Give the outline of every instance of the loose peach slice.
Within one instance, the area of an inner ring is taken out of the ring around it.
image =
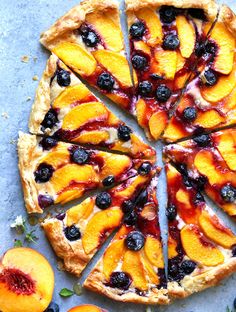
[[[210,128],[218,126],[226,121],[226,118],[218,113],[216,110],[212,109],[204,112],[199,112],[199,113],[195,121],[194,120],[194,125],[197,125],[206,128]]]
[[[157,74],[161,75],[159,76],[163,76],[167,79],[173,80],[175,76],[177,65],[177,52],[175,51],[167,51],[160,48],[158,48],[155,52],[155,59],[157,63]]]
[[[219,143],[217,147],[220,153],[224,159],[228,166],[231,170],[236,171],[236,146],[235,131],[232,130],[232,134],[230,131],[224,132],[222,132],[221,136],[220,134]]]
[[[82,306],[78,306],[71,309],[66,312],[107,312],[104,310],[99,308],[99,307],[92,305],[80,305]]]
[[[122,239],[114,242],[108,247],[104,254],[103,259],[103,272],[108,280],[112,272],[116,269],[119,262],[122,261],[125,250],[124,239]]]
[[[177,243],[176,240],[174,240],[169,234],[168,239],[168,259],[171,259],[177,256],[178,254],[177,249],[176,251],[177,247]]]
[[[129,274],[132,278],[133,283],[134,287],[140,290],[144,291],[148,289],[147,281],[145,276],[145,272],[143,264],[141,260],[141,256],[140,252],[128,250],[125,253],[122,267],[122,271],[123,271]]]
[[[67,226],[70,226],[78,223],[80,219],[86,219],[90,216],[93,211],[95,203],[95,200],[92,198],[88,198],[80,204],[75,206],[67,211],[66,216],[66,222]]]
[[[188,257],[192,260],[200,263],[206,266],[216,266],[224,262],[224,257],[220,250],[207,240],[199,230],[198,226],[194,225],[186,225],[181,231],[181,239],[183,247]]]
[[[216,243],[225,248],[231,248],[232,246],[236,244],[236,237],[231,230],[227,228],[222,224],[221,224],[219,220],[215,215],[211,216],[208,212],[204,211],[203,211],[199,219],[199,223],[202,230],[206,237],[207,237]]]
[[[114,22],[108,14],[109,13],[99,12],[94,12],[92,13],[91,13],[86,16],[86,20],[89,24],[93,25],[96,30],[98,33],[102,38],[105,44],[107,49],[118,52],[122,50],[123,48],[123,43],[121,30],[119,26]]]
[[[95,131],[91,131],[82,133],[73,140],[75,142],[81,143],[82,144],[91,144],[96,145],[100,144],[109,140],[109,134],[107,131],[99,130],[93,130]]]
[[[66,64],[76,72],[81,75],[90,76],[96,69],[97,63],[93,56],[78,44],[69,42],[62,42],[57,45],[52,51],[54,53]]]
[[[85,229],[84,234],[82,238],[82,243],[86,254],[88,254],[95,250],[100,244],[101,242],[101,238],[105,235],[111,233],[113,229],[119,225],[123,216],[123,215],[122,211],[118,208],[113,208],[111,209],[107,209],[103,211],[97,212],[89,221]]]
[[[178,35],[178,37],[180,41],[180,49],[181,53],[184,58],[189,58],[193,52],[195,47],[195,43],[196,37],[194,26],[187,20],[185,16],[184,16],[181,15],[176,17],[176,23]]]
[[[46,163],[53,166],[54,170],[55,169],[60,166],[67,164],[70,160],[70,154],[67,148],[65,147],[59,146],[61,147],[57,147],[55,151],[52,151],[45,156],[40,159],[40,163]]]
[[[54,288],[54,274],[52,268],[44,256],[32,249],[20,247],[8,250],[3,256],[0,263],[0,310],[6,312],[40,312],[45,311],[51,301]]]
[[[150,282],[151,283],[157,285],[159,284],[159,278],[157,273],[154,269],[152,265],[150,263],[146,257],[142,256],[141,259],[143,265],[147,275],[148,279]]]
[[[165,111],[161,111],[159,112],[155,112],[151,117],[149,120],[149,126],[150,132],[152,136],[155,140],[159,139],[160,135],[162,134],[165,129],[167,125],[168,119],[167,113]]]
[[[148,236],[146,239],[144,249],[146,255],[151,264],[157,267],[158,268],[164,268],[164,262],[162,250],[162,245],[160,241],[154,237]]]
[[[121,84],[122,85],[126,87],[132,87],[132,82],[129,65],[128,62],[125,57],[118,53],[113,52],[105,50],[98,50],[94,52],[93,51],[93,55],[98,62],[116,78]]]
[[[147,8],[143,8],[137,12],[136,13],[137,18],[144,21],[148,29],[150,38],[148,40],[148,44],[153,45],[161,44],[163,36],[162,27],[160,20],[158,16],[154,10]]]
[[[57,97],[52,105],[52,107],[56,109],[60,109],[70,105],[76,102],[78,102],[82,100],[87,97],[90,93],[90,92],[87,87],[83,84],[82,83],[71,87],[66,88],[58,97]]]
[[[76,130],[85,124],[89,122],[94,120],[101,121],[106,120],[108,117],[108,112],[106,108],[102,103],[98,102],[88,102],[90,103],[85,103],[75,107],[65,116],[63,120],[62,129],[71,131]]]

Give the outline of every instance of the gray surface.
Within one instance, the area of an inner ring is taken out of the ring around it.
[[[53,21],[78,2],[74,0],[30,0],[0,0],[0,67],[1,71],[0,116],[0,153],[1,157],[0,168],[0,205],[1,209],[0,228],[0,254],[12,246],[16,235],[9,225],[19,213],[26,216],[17,166],[17,159],[16,146],[12,140],[16,140],[19,130],[27,131],[27,123],[33,99],[26,101],[28,97],[34,98],[34,92],[39,82],[31,80],[34,75],[41,76],[48,54],[38,43],[39,34],[50,26]],[[145,306],[137,305],[118,303],[84,290],[82,296],[75,296],[63,300],[58,294],[61,288],[66,287],[71,288],[76,279],[63,272],[58,271],[56,259],[42,231],[36,227],[39,238],[37,244],[31,246],[46,255],[55,270],[56,281],[54,299],[60,306],[60,312],[66,312],[70,307],[84,303],[92,303],[108,309],[110,312],[125,311],[129,312],[134,311],[138,312],[145,311]],[[199,312],[203,311],[214,312],[226,312],[226,306],[232,307],[233,300],[236,295],[235,286],[236,274],[218,286],[196,295],[192,296],[186,300],[179,301],[168,307],[155,307],[152,311]],[[159,186],[158,195],[161,212],[165,205],[165,181],[164,173],[162,173]],[[133,120],[109,103],[108,105],[144,137],[142,132]],[[26,64],[21,62],[21,58],[24,54],[30,56],[30,61]],[[161,164],[161,146],[157,142],[156,146],[159,156],[159,164]],[[222,212],[218,211],[232,227],[236,230],[235,226]],[[227,3],[235,7],[235,0],[227,1]],[[161,213],[162,228],[166,229],[163,223],[164,217]],[[10,118],[4,118],[4,113],[8,114]],[[37,61],[32,60],[37,56]],[[85,273],[89,272],[88,268]]]

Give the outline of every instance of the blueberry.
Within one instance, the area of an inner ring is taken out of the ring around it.
[[[147,67],[148,63],[147,58],[143,56],[138,55],[134,55],[131,60],[132,62],[133,67],[137,70],[143,70]]]
[[[192,184],[189,178],[189,177],[184,175],[182,178],[183,178],[183,182],[185,186],[189,188],[190,187],[192,187]]]
[[[106,192],[101,192],[101,193],[97,195],[96,199],[95,203],[96,201],[96,206],[101,209],[105,209],[111,206],[112,200],[110,194]]]
[[[236,246],[235,244],[232,248],[232,256],[235,257],[236,257]]]
[[[203,190],[207,181],[207,178],[204,176],[199,176],[198,178],[194,180],[194,184],[195,183],[197,187],[200,191]]]
[[[163,48],[166,50],[175,50],[179,47],[180,43],[180,42],[177,35],[171,34],[169,34],[165,36],[163,42]]]
[[[174,278],[178,275],[179,269],[178,265],[174,263],[172,263],[168,265],[168,275],[169,275],[173,278]]]
[[[194,18],[200,19],[205,21],[206,20],[206,16],[203,9],[191,8],[189,9],[188,10],[188,14]]]
[[[235,297],[233,304],[235,310],[236,308],[236,298]]]
[[[62,213],[60,213],[57,215],[56,216],[57,219],[61,221],[63,221],[66,215],[63,211]]]
[[[154,80],[159,80],[164,78],[160,75],[153,73],[155,74],[150,74],[150,78],[152,78]]]
[[[139,21],[131,25],[130,30],[130,34],[133,39],[141,39],[143,36],[145,32],[146,28],[143,22]]]
[[[203,195],[199,192],[198,191],[195,197],[195,203],[197,204],[201,202],[205,202]]]
[[[185,176],[188,176],[188,172],[187,167],[185,164],[183,164],[180,163],[176,165],[177,168],[180,173]]]
[[[53,302],[52,301],[48,307],[44,312],[59,312],[60,310],[58,304],[57,304]]]
[[[138,231],[131,231],[127,236],[125,240],[126,247],[130,250],[137,251],[141,250],[143,248],[145,241],[145,239],[142,233]]]
[[[122,141],[126,142],[130,140],[131,136],[130,138],[130,133],[131,135],[132,131],[129,127],[124,125],[120,125],[117,131],[118,131],[118,138]]]
[[[137,215],[134,210],[131,213],[125,214],[124,218],[124,222],[125,224],[130,226],[135,225],[135,224],[137,220]]]
[[[41,124],[43,128],[50,128],[50,129],[54,127],[58,122],[57,112],[52,109],[50,109],[46,114],[44,118],[44,119]]]
[[[149,95],[150,95],[150,94],[152,91],[152,83],[151,83],[147,81],[142,81],[141,83],[140,81],[138,88],[139,94],[145,97]]]
[[[174,7],[170,6],[162,6],[159,11],[161,21],[164,23],[168,23],[168,24],[173,22],[175,20],[176,16],[176,11]]]
[[[41,163],[38,167],[36,171],[34,172],[35,180],[38,183],[44,183],[49,181],[53,174],[54,169],[53,168],[51,165],[45,163]]]
[[[129,214],[130,213],[134,210],[135,204],[135,203],[130,200],[127,200],[123,202],[122,206],[122,210],[125,214]]]
[[[75,241],[81,238],[81,234],[79,229],[74,225],[68,227],[67,226],[64,230],[65,235],[68,240],[71,241]]]
[[[57,69],[57,81],[58,85],[62,87],[66,87],[70,85],[71,83],[71,81],[70,72],[63,69],[59,69],[58,71]]]
[[[217,51],[217,47],[215,43],[210,41],[208,41],[205,46],[205,50],[207,54],[208,53],[214,55],[215,55]]]
[[[233,203],[236,199],[236,188],[235,188],[230,184],[228,184],[222,187],[220,192],[221,194],[222,199],[226,202],[231,203]]]
[[[103,90],[110,91],[113,89],[115,82],[114,78],[108,73],[104,73],[106,72],[103,73],[98,76],[97,83],[98,87]]]
[[[187,121],[193,121],[195,120],[197,116],[197,112],[195,108],[193,107],[186,107],[183,111],[183,118]]]
[[[212,86],[216,84],[218,80],[218,78],[215,72],[209,69],[210,70],[205,71],[204,74],[205,81],[205,85],[210,86]]]
[[[138,196],[135,203],[136,203],[137,206],[142,207],[146,204],[144,203],[147,203],[148,198],[148,194],[147,190],[145,190],[141,192]]]
[[[79,148],[78,148],[74,151],[73,152],[72,157],[72,161],[76,163],[77,164],[85,164],[88,160],[90,155],[89,154],[86,150]]]
[[[163,85],[158,86],[158,87],[156,91],[156,97],[159,102],[163,102],[163,103],[167,101],[171,96],[172,92],[171,91],[167,86],[162,84]]]
[[[206,134],[203,134],[198,136],[194,138],[193,137],[193,141],[200,147],[206,147],[210,145],[211,143],[211,139],[210,135]]]
[[[138,169],[138,173],[141,175],[145,175],[149,174],[152,168],[152,165],[148,162],[144,162]]]
[[[99,38],[94,31],[93,31],[88,27],[86,25],[82,25],[79,30],[82,37],[83,42],[84,42],[87,47],[95,47],[99,42],[100,41]]]
[[[102,180],[103,186],[107,187],[112,185],[113,183],[114,185],[115,179],[113,175],[111,175],[107,176],[103,181]]]
[[[173,204],[171,204],[167,206],[166,211],[166,215],[169,221],[171,221],[175,220],[175,219],[177,215],[177,209],[175,205]]]
[[[206,48],[204,43],[198,43],[197,41],[195,51],[196,56],[201,57],[206,53]]]
[[[109,283],[111,287],[118,288],[118,289],[127,290],[129,287],[132,281],[130,277],[127,273],[121,272],[113,272],[110,277],[110,283]]]
[[[51,137],[44,137],[40,142],[39,144],[42,146],[43,150],[49,150],[54,147],[58,144],[58,141],[55,139]]]
[[[196,263],[190,260],[184,260],[181,265],[181,268],[185,274],[190,274],[194,271],[196,267]]]
[[[39,195],[38,197],[38,201],[39,205],[42,209],[50,206],[54,204],[54,202],[53,198],[49,195]]]

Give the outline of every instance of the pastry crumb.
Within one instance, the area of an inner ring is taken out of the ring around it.
[[[38,58],[39,57],[33,57],[33,61],[36,62],[37,62]]]
[[[29,56],[25,55],[21,57],[21,62],[26,63],[30,62],[29,61]]]
[[[11,139],[9,142],[10,144],[15,145],[17,142],[17,140],[15,139]]]
[[[9,116],[7,112],[3,112],[1,115],[4,119],[8,119],[9,117]]]
[[[26,100],[27,101],[31,101],[32,99],[32,97],[28,96]]]
[[[40,78],[36,75],[35,74],[32,78],[33,81],[38,81],[39,79]]]
[[[65,271],[64,265],[62,261],[58,260],[57,263],[57,269],[60,271]]]

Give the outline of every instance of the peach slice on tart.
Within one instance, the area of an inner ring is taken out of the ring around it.
[[[143,190],[149,182],[154,174],[160,170],[153,168],[150,172],[144,175],[140,174],[127,180],[124,182],[106,191],[102,191],[96,195],[85,200],[82,203],[71,208],[66,212],[47,219],[41,224],[49,241],[58,257],[62,259],[66,270],[71,273],[79,276],[90,260],[100,248],[107,238],[114,230],[120,226],[124,217],[124,212],[132,208],[135,202],[142,202],[146,199],[143,194]],[[106,257],[104,264],[108,269],[114,267],[117,261],[113,254],[113,249],[121,255],[122,247],[122,241],[117,245],[107,250]],[[127,215],[130,219],[129,222],[126,215],[127,223],[132,222],[132,217],[135,219],[133,215]]]
[[[87,191],[103,186],[110,186],[115,183],[119,183],[131,177],[139,174],[144,176],[149,174],[153,169],[154,159],[145,160],[132,158],[128,156],[90,149],[67,143],[60,142],[54,139],[50,138],[53,143],[50,149],[44,149],[45,138],[37,137],[33,135],[25,134],[21,133],[18,142],[19,162],[19,166],[27,209],[29,213],[35,212],[42,213],[43,209],[55,203],[65,203],[73,199],[79,198]]]
[[[22,247],[20,248],[9,249],[2,257],[0,263],[0,310],[6,312],[12,312],[16,311],[23,312],[29,312],[33,310],[37,312],[42,312],[47,308],[52,299],[54,287],[54,273],[52,268],[46,258],[35,250]],[[44,283],[46,279],[47,283]]]
[[[94,305],[86,304],[84,305],[82,305],[74,307],[67,311],[68,312],[109,312],[106,310],[101,308]]]

